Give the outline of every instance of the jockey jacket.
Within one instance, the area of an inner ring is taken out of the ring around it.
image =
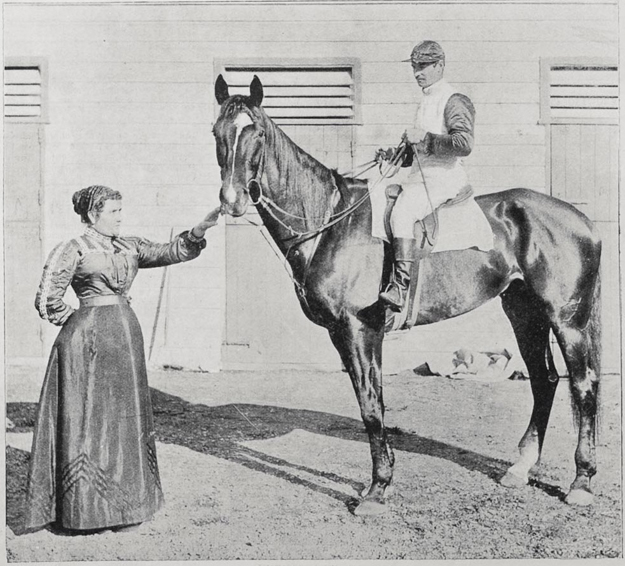
[[[424,177],[432,199],[440,203],[457,195],[469,183],[462,164],[462,157],[469,155],[473,149],[475,110],[468,97],[460,93],[445,80],[441,79],[423,90],[423,97],[417,111],[415,125],[427,132],[423,141],[416,145],[419,161],[415,160],[413,152],[408,153],[403,163],[403,167],[412,166],[405,183],[422,185]],[[419,167],[419,162],[423,172],[423,178]]]

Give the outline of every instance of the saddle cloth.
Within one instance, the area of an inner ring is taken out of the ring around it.
[[[455,250],[460,250],[474,247],[482,251],[488,251],[494,248],[492,229],[482,210],[472,197],[457,204],[442,207],[438,209],[438,234],[431,253]]]
[[[467,249],[473,247],[483,251],[493,250],[493,233],[491,227],[482,210],[472,196],[459,203],[438,208],[438,223],[437,238],[431,253],[446,251]],[[387,201],[383,191],[377,190],[371,193],[372,216],[372,235],[387,240],[384,223],[384,218]],[[420,239],[420,231],[417,224],[415,231],[416,237]]]

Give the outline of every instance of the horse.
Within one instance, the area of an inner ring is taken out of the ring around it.
[[[369,440],[372,463],[371,484],[362,493],[354,514],[375,515],[388,509],[395,457],[385,429],[382,372],[382,347],[385,334],[386,310],[377,297],[391,273],[385,241],[371,236],[371,206],[367,181],[345,177],[322,164],[294,143],[262,109],[263,85],[256,75],[251,82],[248,95],[230,95],[227,83],[220,74],[215,83],[215,97],[221,109],[213,128],[221,177],[220,200],[223,213],[241,217],[251,204],[257,208],[263,224],[288,263],[302,309],[311,321],[325,328],[350,377]],[[564,500],[570,505],[585,506],[592,504],[591,478],[596,474],[596,430],[600,368],[600,268],[601,242],[590,220],[570,204],[542,193],[519,187],[474,197],[494,231],[494,248],[488,252],[471,249],[432,253],[421,261],[422,293],[415,326],[430,324],[466,313],[499,296],[505,313],[509,319],[530,379],[534,403],[528,426],[519,443],[519,457],[498,481],[507,488],[528,485],[530,469],[539,462],[558,380],[549,340],[553,331],[568,370],[572,405],[579,433],[575,455],[576,475]]]

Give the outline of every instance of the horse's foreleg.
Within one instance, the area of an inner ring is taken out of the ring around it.
[[[372,459],[372,478],[371,485],[361,502],[354,512],[358,515],[378,514],[384,511],[389,488],[392,482],[394,455],[388,442],[384,422],[384,411],[381,360],[383,329],[375,330],[365,325],[355,318],[348,318],[330,331],[331,338],[339,353],[348,372],[359,403],[362,419],[368,434]]]
[[[501,480],[502,485],[510,488],[528,484],[530,469],[539,462],[549,418],[557,385],[557,379],[551,381],[545,357],[548,344],[550,325],[543,305],[540,300],[521,284],[516,284],[502,295],[502,303],[504,311],[510,320],[516,337],[521,355],[527,367],[529,375],[534,404],[528,427],[519,444],[519,458],[509,469]]]

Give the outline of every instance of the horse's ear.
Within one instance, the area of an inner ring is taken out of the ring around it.
[[[258,76],[254,75],[253,79],[250,86],[250,97],[251,103],[255,106],[260,106],[262,102],[263,98],[263,87],[261,82]]]
[[[221,74],[220,74],[217,79],[215,83],[215,96],[217,101],[220,105],[229,98],[229,92],[227,83]]]

